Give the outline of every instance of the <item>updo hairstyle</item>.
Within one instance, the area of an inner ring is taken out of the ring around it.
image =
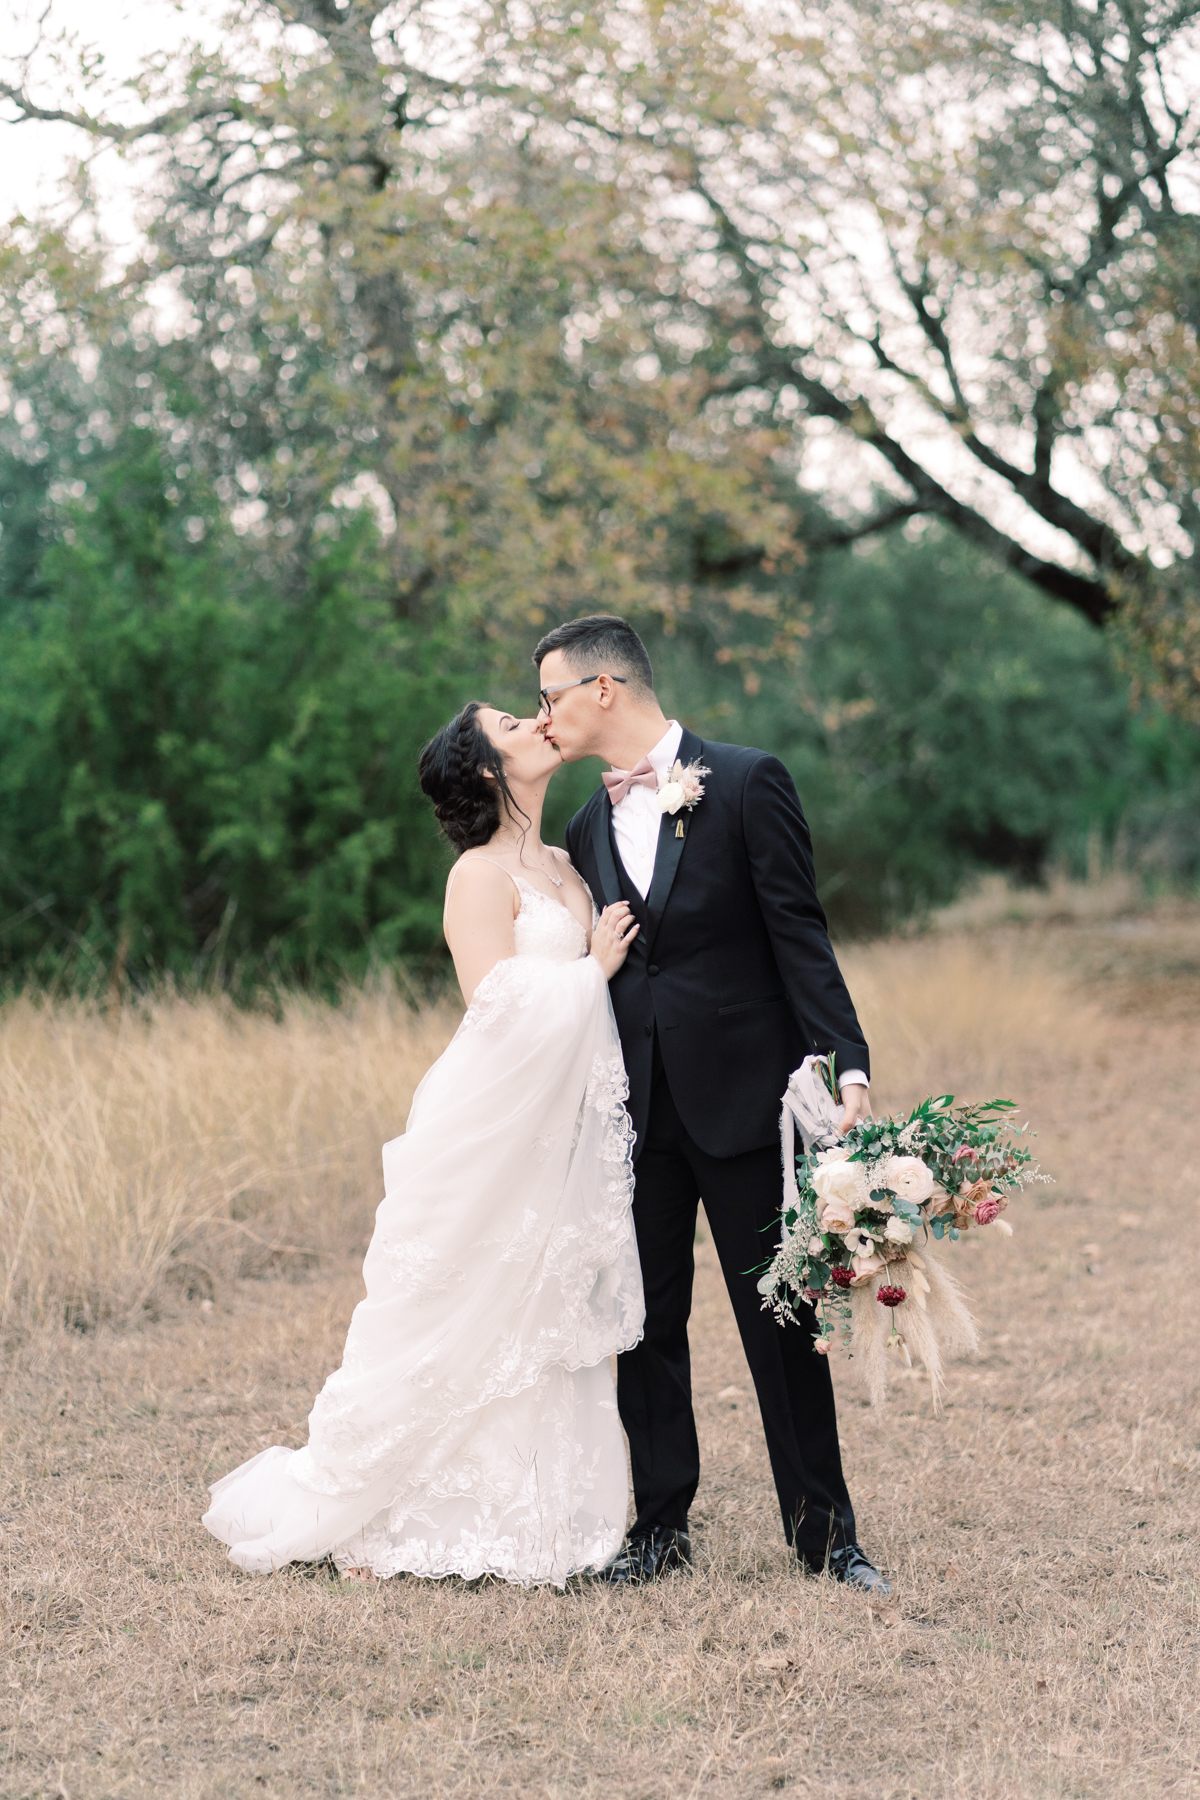
[[[484,732],[478,716],[483,703],[471,701],[423,747],[418,761],[421,789],[431,801],[441,828],[458,853],[487,844],[501,824],[502,807],[513,817],[524,816],[513,800],[505,774],[502,754]]]

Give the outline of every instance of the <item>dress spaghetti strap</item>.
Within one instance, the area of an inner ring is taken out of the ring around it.
[[[534,884],[523,877],[517,876],[495,859],[469,852],[470,860],[487,862],[500,869],[512,882],[520,900],[523,886],[544,900],[552,899]],[[458,872],[467,856],[463,855],[458,860],[449,873],[444,898],[444,907],[448,902],[453,884]],[[580,881],[586,892],[596,914],[595,902],[585,881],[567,857],[566,866]],[[557,858],[563,854],[554,847],[550,847],[553,855]],[[572,910],[563,901],[554,902],[568,911]]]
[[[520,893],[519,886],[515,877],[495,859],[473,854],[469,858],[474,862],[481,861],[486,862],[502,870]],[[447,882],[444,899],[444,904],[448,902],[453,883],[466,857],[459,858],[451,870]]]

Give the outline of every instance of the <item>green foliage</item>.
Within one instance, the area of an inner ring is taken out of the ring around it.
[[[990,565],[959,538],[933,529],[914,545],[894,537],[825,566],[808,651],[802,706],[779,724],[786,755],[811,811],[830,908],[844,929],[866,930],[951,898],[968,870],[998,867],[1027,882],[1038,880],[1051,853],[1068,851],[1096,825],[1110,840],[1131,797],[1134,760],[1130,752],[1127,694],[1114,674],[1108,643],[1078,616],[1048,604],[1033,589]]]
[[[823,898],[839,931],[874,932],[952,896],[967,873],[993,867],[1035,880],[1052,856],[1084,863],[1084,845],[1120,840],[1160,882],[1194,881],[1200,871],[1200,743],[1153,708],[1132,712],[1106,638],[938,525],[913,542],[891,533],[830,550],[831,520],[798,488],[779,439],[732,412],[697,428],[683,350],[666,385],[637,375],[646,324],[603,304],[605,284],[645,257],[612,239],[614,191],[586,182],[548,196],[546,166],[516,159],[418,235],[397,238],[345,178],[318,256],[287,232],[248,275],[196,250],[185,281],[194,327],[165,342],[54,235],[0,248],[0,322],[8,342],[0,421],[0,966],[14,979],[215,979],[236,987],[274,979],[332,984],[377,960],[438,961],[445,851],[416,785],[418,747],[469,696],[532,706],[531,647],[547,625],[600,605],[626,611],[647,635],[665,707],[705,735],[771,748],[791,767],[813,828]],[[599,779],[592,763],[557,776],[545,816],[552,840]]]
[[[494,641],[397,616],[386,553],[369,508],[326,512],[324,529],[275,573],[263,539],[236,534],[203,478],[169,466],[154,431],[129,426],[90,458],[53,445],[32,461],[11,444],[0,468],[0,958],[11,974],[92,982],[114,969],[140,982],[157,973],[243,985],[269,978],[331,983],[376,961],[438,957],[442,882],[449,859],[416,784],[418,747],[472,693],[522,709],[533,704],[532,625]],[[775,611],[759,618],[744,594],[740,619],[719,602],[645,625],[664,703],[704,734],[769,747],[790,765],[813,827],[823,895],[837,929],[871,932],[951,896],[972,869],[996,866],[1035,880],[1051,855],[1080,855],[1089,832],[1135,839],[1178,875],[1191,876],[1196,852],[1179,821],[1194,817],[1200,758],[1190,733],[1157,715],[1132,716],[1103,638],[951,537],[934,531],[829,555],[792,582],[793,654],[780,654]],[[545,826],[553,838],[598,781],[597,764],[565,768],[552,787]]]
[[[451,708],[455,668],[435,636],[417,637],[389,613],[374,527],[364,516],[315,545],[303,587],[288,597],[254,584],[210,497],[180,494],[149,433],[136,433],[97,473],[94,490],[59,510],[57,529],[20,587],[11,568],[0,619],[0,888],[8,917],[0,944],[10,970],[32,965],[46,975],[68,964],[83,981],[114,964],[137,974],[201,975],[209,964],[307,980],[360,971],[369,959],[424,953],[438,936],[444,857],[413,777],[417,750]],[[20,467],[10,463],[0,482],[5,495],[21,496]],[[206,535],[194,545],[187,534],[208,511]]]

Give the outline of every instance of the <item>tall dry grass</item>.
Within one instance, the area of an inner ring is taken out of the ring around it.
[[[379,1147],[403,1128],[415,1085],[455,1028],[454,1008],[413,1010],[397,992],[378,986],[335,1007],[292,996],[276,1015],[239,1011],[219,997],[162,996],[121,1008],[22,997],[0,1011],[0,1321],[8,1327],[58,1319],[85,1326],[102,1319],[130,1320],[175,1293],[209,1298],[230,1278],[292,1268],[322,1253],[362,1247],[379,1193]],[[1064,976],[1010,942],[981,957],[977,939],[938,939],[856,948],[843,959],[876,1058],[876,1107],[908,1103],[953,1076],[964,1095],[995,1093],[1017,1064],[1033,1082],[1046,1045],[1058,1059],[1087,1036],[1087,1021]]]
[[[959,1099],[981,1099],[1006,1094],[1027,1106],[1043,1081],[1088,1052],[1096,1036],[1098,1010],[1053,952],[1018,936],[985,937],[963,934],[853,946],[840,959],[872,1052],[872,1102],[876,1112],[896,1110],[951,1085]]]
[[[61,1318],[74,1324],[135,1317],[175,1289],[209,1296],[223,1279],[281,1268],[359,1239],[380,1192],[379,1146],[402,1130],[415,1086],[455,1026],[450,1009],[415,1012],[393,991],[356,992],[339,1008],[291,996],[276,1016],[238,1010],[222,999],[166,996],[108,1010],[89,1002],[19,997],[0,1010],[0,1317],[7,1326]]]
[[[369,1588],[296,1567],[267,1579],[241,1575],[199,1525],[207,1483],[268,1444],[302,1442],[312,1397],[340,1356],[371,1219],[379,1139],[397,1128],[411,1082],[453,1020],[415,1019],[389,999],[350,1002],[341,1014],[300,1006],[278,1026],[212,1007],[142,1013],[139,1040],[126,1023],[61,1010],[3,1016],[14,1064],[26,1080],[58,1083],[66,1170],[86,1228],[89,1140],[81,1125],[122,1033],[128,1070],[174,1094],[191,1125],[158,1176],[181,1180],[207,1142],[253,1154],[273,1184],[247,1223],[268,1242],[326,1245],[330,1254],[298,1280],[234,1280],[234,1251],[218,1233],[215,1301],[143,1310],[134,1328],[12,1333],[0,1362],[0,1795],[29,1800],[762,1800],[782,1791],[826,1800],[1181,1800],[1200,1794],[1200,1729],[1195,1704],[1200,1374],[1194,1356],[1200,1248],[1188,1224],[1200,1195],[1200,963],[1182,974],[1181,924],[1135,939],[1142,999],[1128,1006],[1126,963],[1094,978],[1102,1012],[1071,985],[1126,939],[1106,939],[1102,957],[1082,954],[1081,926],[1050,940],[1039,924],[962,943],[953,938],[855,949],[844,961],[873,1043],[879,1105],[917,1092],[1012,1093],[1036,1124],[1039,1153],[1058,1181],[1012,1207],[1013,1241],[968,1233],[952,1254],[980,1325],[981,1357],[953,1366],[944,1416],[934,1421],[919,1371],[897,1371],[885,1412],[864,1403],[854,1363],[836,1357],[839,1434],[862,1542],[898,1584],[895,1605],[881,1609],[832,1582],[802,1579],[787,1557],[754,1394],[712,1242],[696,1248],[693,1373],[703,1477],[691,1515],[694,1573],[622,1595],[597,1584],[528,1594],[501,1585],[394,1581]],[[82,1232],[77,1266],[91,1278],[107,1238]]]

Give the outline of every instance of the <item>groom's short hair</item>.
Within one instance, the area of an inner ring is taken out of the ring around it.
[[[563,654],[572,669],[583,673],[609,673],[624,677],[634,691],[646,695],[653,694],[653,669],[644,644],[632,626],[618,615],[595,614],[563,623],[541,638],[532,657],[539,670],[546,655],[556,651]]]

